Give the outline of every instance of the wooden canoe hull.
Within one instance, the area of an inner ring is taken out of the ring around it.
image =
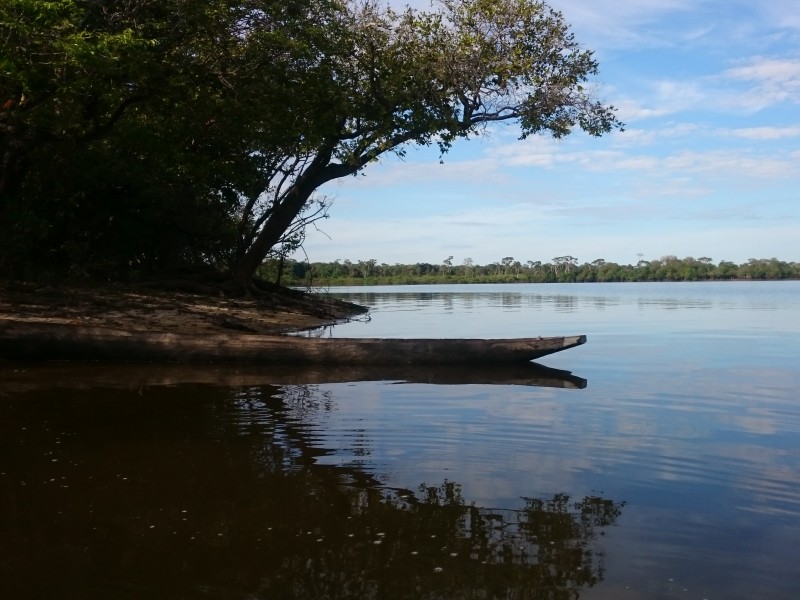
[[[198,334],[128,331],[59,324],[28,323],[0,320],[0,358],[31,360],[92,360],[142,362],[277,364],[494,364],[526,362],[585,343],[586,336],[522,338],[516,339],[432,339],[324,338],[234,333]]]

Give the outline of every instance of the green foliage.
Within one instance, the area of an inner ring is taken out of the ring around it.
[[[523,264],[511,257],[486,265],[478,265],[466,258],[463,265],[448,265],[446,260],[441,266],[428,263],[404,264],[379,264],[374,260],[352,262],[348,260],[328,263],[316,262],[311,264],[294,260],[287,260],[280,266],[283,284],[299,286],[430,284],[465,283],[561,283],[724,280],[745,279],[800,279],[800,262],[789,263],[775,259],[751,259],[746,263],[739,265],[724,260],[715,266],[709,258],[696,259],[692,257],[681,259],[670,255],[654,261],[641,261],[636,265],[622,265],[600,259],[580,265],[575,257],[555,257],[551,262],[527,261]],[[274,261],[267,261],[260,275],[266,279],[276,279],[278,264]]]
[[[94,0],[3,0],[0,9],[0,191],[0,271],[20,276],[43,274],[119,278],[195,264],[209,265],[247,281],[266,257],[302,245],[302,228],[327,214],[327,203],[314,195],[327,181],[357,173],[386,153],[404,154],[406,144],[438,144],[443,153],[458,139],[478,135],[494,122],[517,122],[522,137],[543,132],[560,138],[578,127],[596,136],[621,126],[612,109],[593,99],[582,84],[598,70],[591,53],[578,47],[560,13],[535,0],[445,0],[435,12],[408,10],[398,13],[371,0],[181,0],[110,2]]]
[[[244,29],[258,27],[252,7],[266,4],[227,1],[188,3],[180,1],[111,3],[68,1],[46,3],[15,1],[0,4],[0,31],[10,43],[1,50],[0,129],[3,156],[0,198],[0,269],[24,277],[35,273],[119,278],[196,263],[225,267],[244,243],[240,201],[250,187],[260,194],[264,157],[255,153],[259,146],[272,149],[296,143],[284,134],[286,114],[264,120],[262,103],[264,86],[277,91],[286,69],[271,68],[270,57],[282,53],[274,41],[276,26],[258,28],[259,35],[243,36]],[[301,28],[303,21],[291,15],[302,3],[276,3],[269,17]],[[287,91],[282,89],[273,99],[274,111],[287,104]]]

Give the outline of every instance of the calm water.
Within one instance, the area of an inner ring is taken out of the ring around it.
[[[370,321],[345,324],[314,335],[388,337],[498,337],[587,334],[588,344],[539,361],[573,376],[531,369],[395,370],[381,373],[351,370],[77,365],[0,366],[0,598],[377,598],[791,599],[800,595],[800,341],[800,282],[752,283],[620,284],[341,288],[330,292],[372,307]]]

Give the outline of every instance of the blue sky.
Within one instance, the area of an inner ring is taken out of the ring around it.
[[[731,0],[553,0],[548,4],[562,12],[582,46],[595,51],[601,70],[594,83],[597,97],[616,106],[627,130],[596,139],[578,132],[560,141],[538,136],[520,142],[514,126],[498,128],[484,138],[458,143],[439,165],[438,150],[410,148],[404,160],[391,156],[365,170],[362,176],[330,183],[320,191],[335,200],[329,218],[308,231],[305,249],[311,261],[376,259],[380,263],[440,262],[452,255],[454,265],[469,257],[481,265],[510,256],[522,262],[571,255],[586,263],[599,258],[626,264],[673,255],[746,262],[750,257],[800,261],[800,4],[795,0],[772,0],[760,3]],[[427,8],[427,0],[416,0],[410,6]]]

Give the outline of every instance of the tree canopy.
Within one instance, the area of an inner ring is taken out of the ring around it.
[[[396,264],[378,263],[375,259],[351,261],[312,262],[266,260],[259,270],[259,275],[266,280],[279,281],[292,286],[321,287],[340,285],[442,284],[447,283],[565,283],[606,282],[770,280],[800,279],[800,262],[787,262],[776,259],[751,259],[738,265],[725,259],[716,264],[709,258],[665,256],[655,260],[641,260],[634,264],[620,264],[602,259],[581,263],[573,256],[556,257],[548,261],[518,260],[511,256],[488,264],[477,264],[470,258],[464,258],[462,264],[454,264],[451,255],[440,264],[424,262],[412,264]]]
[[[111,2],[103,0],[3,0],[0,11],[0,141],[0,270],[18,276],[46,273],[120,278],[188,266],[207,265],[245,284],[269,254],[302,243],[304,225],[327,214],[328,201],[317,192],[326,182],[357,173],[387,153],[402,154],[409,144],[437,145],[444,154],[457,139],[474,137],[496,122],[517,123],[521,137],[539,133],[561,138],[577,128],[598,136],[621,126],[612,107],[595,98],[587,83],[599,68],[593,54],[576,43],[562,15],[544,3],[531,0],[442,0],[433,11],[396,11],[370,0],[179,0]]]

